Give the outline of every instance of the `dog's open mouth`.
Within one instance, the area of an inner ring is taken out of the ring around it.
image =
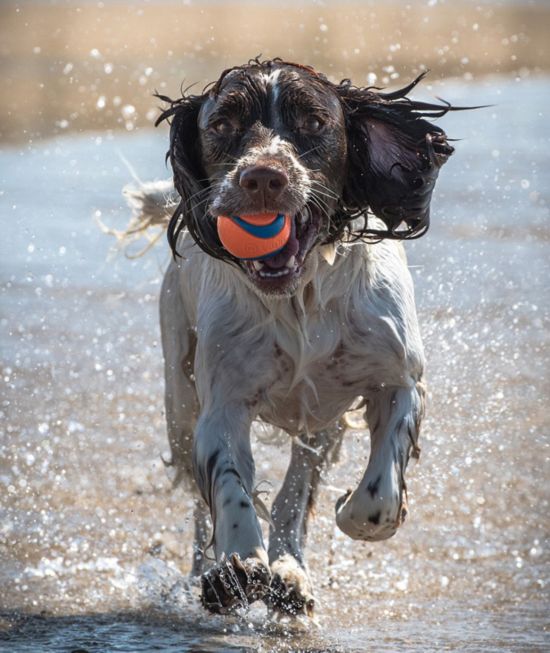
[[[307,205],[292,217],[291,232],[289,239],[284,248],[274,255],[251,261],[241,261],[241,265],[257,286],[268,292],[277,292],[283,291],[299,278],[307,256],[315,243],[320,230],[321,222],[319,213],[315,206]]]

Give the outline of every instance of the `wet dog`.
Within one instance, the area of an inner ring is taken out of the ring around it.
[[[371,541],[392,537],[407,514],[405,472],[410,455],[418,455],[418,437],[424,408],[423,355],[411,280],[400,240],[418,237],[428,229],[431,194],[440,168],[453,151],[443,131],[428,120],[444,114],[451,107],[412,101],[407,95],[423,76],[393,94],[355,86],[347,79],[337,85],[309,67],[276,60],[252,62],[226,71],[202,93],[171,100],[159,119],[171,122],[169,156],[173,174],[175,208],[167,230],[174,256],[162,284],[160,310],[166,384],[166,418],[176,480],[187,479],[197,493],[193,574],[202,577],[202,602],[208,610],[224,613],[261,598],[281,613],[313,615],[314,595],[303,557],[307,526],[323,467],[334,458],[343,434],[341,418],[360,396],[364,400],[371,441],[370,459],[359,485],[335,502],[336,524],[350,538]],[[218,215],[281,212],[292,216],[292,233],[284,249],[270,259],[239,261],[223,248],[215,228]],[[249,428],[257,418],[286,431],[292,439],[290,463],[281,489],[271,509],[269,543],[266,549],[258,518],[261,505],[256,496]],[[134,194],[134,201],[151,206],[167,189],[153,185]],[[210,539],[217,562],[207,570],[204,552]]]

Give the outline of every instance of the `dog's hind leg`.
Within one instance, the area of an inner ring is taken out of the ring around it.
[[[417,444],[424,407],[424,385],[420,381],[408,387],[388,387],[367,395],[367,420],[371,436],[371,451],[368,465],[363,478],[356,489],[340,498],[336,504],[336,522],[341,530],[354,539],[373,541],[386,539],[393,536],[407,514],[405,472],[411,454],[418,458],[419,449]]]
[[[272,506],[272,525],[270,530],[269,557],[272,579],[270,591],[266,601],[271,608],[280,612],[294,615],[301,614],[313,615],[314,607],[314,596],[304,560],[303,550],[306,542],[308,520],[313,510],[322,471],[328,461],[333,462],[340,447],[344,431],[343,425],[339,424],[332,428],[317,433],[309,437],[303,436],[293,439],[292,443],[290,463],[281,489]]]
[[[178,281],[179,271],[177,264],[172,263],[166,273],[161,292],[160,303],[161,329],[165,368],[165,406],[168,436],[171,452],[171,458],[166,464],[175,468],[174,486],[182,483],[197,496],[194,514],[195,525],[191,576],[200,576],[204,570],[204,550],[208,541],[210,528],[208,510],[198,492],[193,478],[192,461],[193,433],[198,414],[198,403],[194,382],[193,367],[196,345],[196,337],[185,314]]]

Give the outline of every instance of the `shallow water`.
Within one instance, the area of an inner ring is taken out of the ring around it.
[[[548,79],[489,79],[472,84],[446,83],[433,91],[457,103],[498,103],[494,108],[446,117],[443,124],[450,135],[462,138],[437,187],[430,234],[408,247],[428,361],[429,401],[420,461],[409,469],[410,518],[394,538],[382,543],[354,543],[334,528],[333,506],[340,490],[361,477],[368,455],[367,437],[360,424],[348,433],[341,462],[326,474],[310,535],[308,559],[320,602],[318,627],[267,622],[261,605],[242,616],[226,619],[205,614],[197,602],[197,588],[187,586],[191,541],[191,502],[182,490],[172,491],[159,455],[166,451],[157,307],[161,271],[168,258],[165,243],[137,261],[107,257],[112,241],[97,229],[93,214],[122,229],[128,215],[119,191],[130,177],[120,155],[129,160],[143,179],[168,176],[163,164],[165,132],[70,136],[1,152],[1,215],[9,236],[0,243],[2,266],[0,341],[2,349],[2,434],[0,444],[0,651],[426,651],[548,651],[549,577],[548,392],[549,178]],[[270,480],[276,492],[285,464],[278,448],[263,442],[260,428],[255,446],[258,478]]]

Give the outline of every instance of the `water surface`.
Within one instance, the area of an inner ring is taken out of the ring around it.
[[[111,240],[97,229],[93,215],[121,229],[128,215],[119,191],[130,177],[120,155],[129,160],[142,178],[164,178],[165,132],[71,136],[5,149],[0,155],[0,200],[3,225],[0,342],[2,350],[2,433],[0,443],[0,651],[422,651],[548,651],[549,577],[548,397],[549,173],[549,79],[490,79],[473,84],[449,83],[436,91],[453,102],[497,103],[493,109],[447,117],[443,123],[449,134],[461,139],[437,186],[431,232],[408,247],[428,361],[429,401],[420,462],[409,468],[410,518],[394,538],[382,543],[354,543],[334,528],[333,507],[339,492],[362,475],[368,456],[368,439],[360,424],[347,435],[341,463],[326,474],[310,535],[308,559],[319,600],[318,627],[270,623],[259,605],[247,615],[226,619],[205,614],[198,604],[197,589],[186,584],[191,548],[191,501],[181,489],[173,493],[159,454],[166,452],[157,307],[159,284],[168,255],[165,243],[139,260],[107,259]],[[279,486],[288,445],[265,444],[258,428],[255,447],[258,477]]]

